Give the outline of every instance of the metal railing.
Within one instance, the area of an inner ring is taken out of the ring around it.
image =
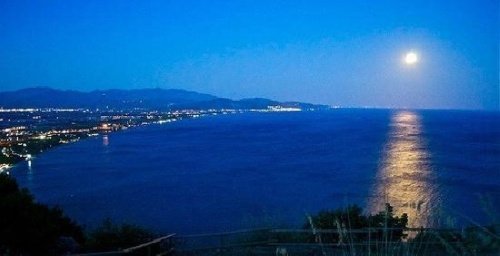
[[[156,255],[173,255],[175,249],[173,240],[176,234],[169,234],[169,235],[157,238],[151,241],[135,246],[127,248],[120,250],[104,252],[89,253],[83,254],[77,254],[83,256],[102,256],[125,255],[145,255],[149,256]]]
[[[177,236],[173,234],[155,239],[149,242],[125,249],[109,252],[82,254],[86,256],[129,255],[186,255],[190,256],[201,255],[219,255],[223,256],[242,255],[273,255],[280,256],[303,255],[408,255],[471,255],[482,254],[485,248],[494,255],[500,251],[499,225],[462,229],[402,228],[384,228],[342,229],[259,229],[241,230],[230,232]]]
[[[500,225],[487,227],[481,227],[462,229],[400,228],[370,228],[346,230],[296,229],[265,229],[243,230],[231,232],[184,236],[176,236],[174,242],[176,246],[176,255],[272,255],[353,255],[434,255],[438,254],[473,255],[481,251],[481,245],[490,251],[500,250],[500,239],[498,232]],[[482,236],[485,240],[471,243],[471,236]],[[484,241],[490,244],[484,245]]]

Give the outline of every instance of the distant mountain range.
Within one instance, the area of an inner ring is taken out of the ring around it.
[[[295,107],[303,109],[325,109],[329,106],[297,102],[280,102],[262,98],[252,98],[237,100],[216,97],[212,95],[177,89],[146,89],[124,90],[115,89],[84,92],[69,90],[60,90],[44,87],[37,87],[14,91],[0,92],[0,107],[5,108],[85,108],[94,109],[98,108],[103,109],[131,109],[135,108],[164,110],[169,109],[221,109],[225,108],[240,109],[265,109],[271,106],[291,107]]]

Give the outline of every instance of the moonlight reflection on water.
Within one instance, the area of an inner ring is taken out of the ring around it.
[[[304,223],[304,211],[312,213],[322,210],[342,207],[347,203],[361,204],[368,201],[367,210],[383,209],[385,199],[392,204],[397,214],[408,213],[411,226],[435,224],[430,218],[443,203],[442,217],[449,217],[448,211],[453,210],[482,224],[491,224],[491,219],[484,215],[476,194],[491,195],[494,212],[498,212],[500,194],[498,178],[500,143],[500,121],[498,113],[449,111],[339,110],[323,112],[273,113],[250,113],[209,117],[196,120],[187,120],[167,125],[146,126],[108,135],[108,146],[104,145],[104,137],[96,137],[56,148],[38,156],[33,162],[32,171],[25,161],[13,168],[11,172],[23,187],[27,187],[39,202],[61,206],[67,214],[83,225],[92,227],[108,217],[121,222],[129,222],[160,231],[187,234],[219,232],[285,223],[292,226]],[[464,219],[458,219],[457,225],[468,224]],[[278,220],[269,225],[268,219]]]
[[[396,215],[407,214],[409,219],[408,227],[428,227],[432,226],[431,216],[439,203],[439,197],[435,185],[433,181],[434,177],[431,166],[430,155],[426,148],[425,142],[422,136],[422,127],[419,116],[416,113],[408,111],[395,112],[391,119],[389,140],[385,146],[375,184],[374,194],[369,203],[369,207],[372,212],[377,212],[383,210],[386,202],[392,204]]]

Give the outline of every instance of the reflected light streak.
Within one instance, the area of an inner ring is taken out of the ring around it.
[[[28,185],[30,188],[33,184],[33,180],[34,176],[32,166],[32,161],[30,157],[30,160],[27,161],[27,166],[28,168],[27,173],[27,177]]]
[[[102,137],[103,141],[103,146],[108,146],[109,144],[109,139],[107,135],[105,135]]]
[[[394,208],[394,213],[399,216],[404,213],[408,214],[408,227],[433,227],[433,222],[431,219],[433,210],[435,210],[439,199],[433,180],[432,170],[430,164],[430,156],[426,149],[426,145],[422,139],[420,118],[416,113],[408,111],[402,111],[394,114],[391,121],[391,127],[388,142],[385,147],[376,180],[374,191],[369,203],[369,208],[372,213],[382,211],[386,202],[391,204]]]

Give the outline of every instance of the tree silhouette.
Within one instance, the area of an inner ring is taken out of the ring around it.
[[[0,255],[47,255],[60,254],[76,250],[78,245],[83,243],[85,238],[81,228],[74,222],[63,214],[62,210],[58,208],[50,208],[46,206],[35,202],[31,194],[25,189],[20,189],[17,182],[2,172],[0,175]]]

